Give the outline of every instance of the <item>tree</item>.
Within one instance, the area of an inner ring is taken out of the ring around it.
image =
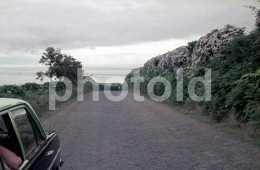
[[[36,73],[37,77],[36,79],[40,79],[41,81],[46,77],[52,78],[56,78],[61,79],[59,78],[65,77],[71,80],[73,84],[76,84],[77,82],[77,70],[78,68],[82,68],[82,64],[71,56],[66,54],[62,54],[60,49],[55,49],[52,47],[48,47],[41,58],[39,62],[40,63],[46,65],[48,68],[49,69],[45,72],[38,72]]]

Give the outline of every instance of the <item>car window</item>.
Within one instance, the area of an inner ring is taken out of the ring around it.
[[[2,116],[0,116],[0,134],[7,133],[7,129],[4,121]]]
[[[30,121],[29,117],[25,109],[23,108],[13,111],[12,112],[12,116],[14,120],[18,130],[24,149],[26,157],[27,156],[31,153],[33,149],[37,147],[37,144],[33,129],[31,124]]]
[[[9,149],[9,150],[13,150],[13,146],[12,146],[10,138],[8,132],[5,122],[2,116],[0,116],[0,145]]]
[[[31,121],[31,122],[34,132],[38,146],[44,139],[43,136],[42,136],[40,131],[38,127],[34,121]]]
[[[6,148],[7,143],[6,145],[6,141],[4,141],[5,136],[6,136],[8,135],[6,126],[2,116],[0,116],[0,145],[5,146]],[[1,157],[0,158],[0,170],[3,170],[4,168],[4,164]]]
[[[7,160],[12,161],[13,159],[14,158],[7,157],[3,157],[6,153],[7,150],[10,153],[12,153],[19,157],[16,151],[18,151],[17,150],[14,145],[15,141],[14,142],[14,137],[11,135],[15,133],[12,132],[13,129],[10,129],[10,126],[11,122],[9,118],[9,116],[7,113],[1,116],[0,117],[0,147],[1,145],[0,154],[0,161],[1,167],[0,170],[1,170],[1,168],[7,170],[7,169],[9,170],[10,169],[6,163],[5,161]],[[3,149],[4,147],[4,151]]]
[[[1,157],[0,158],[0,170],[3,170],[4,168],[4,164]]]

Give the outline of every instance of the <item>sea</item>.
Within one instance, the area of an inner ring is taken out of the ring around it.
[[[0,68],[0,86],[5,85],[21,85],[29,82],[32,83],[37,83],[41,84],[45,82],[49,81],[49,79],[45,77],[44,81],[37,80],[36,77],[37,79],[36,73],[43,70],[41,69],[43,68],[36,68],[38,67],[32,68],[33,67],[26,68],[26,66],[22,68],[10,67],[8,67]],[[116,82],[119,83],[123,83],[126,75],[132,70],[128,69],[107,69],[97,68],[99,69],[92,68],[91,70],[85,69],[84,70],[84,75],[89,76],[91,76],[96,82],[103,83],[112,83]]]

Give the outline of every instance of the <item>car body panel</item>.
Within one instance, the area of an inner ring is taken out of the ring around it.
[[[27,104],[29,105],[27,102],[19,99],[7,98],[0,98],[0,113],[2,110],[6,110],[6,109],[11,107],[14,106],[21,104]]]
[[[14,133],[12,134],[17,140],[18,146],[14,146],[20,148],[22,157],[23,163],[19,169],[33,169],[37,170],[46,169],[55,169],[59,168],[61,164],[60,153],[60,141],[58,136],[56,132],[48,133],[45,132],[36,114],[31,106],[26,102],[22,100],[18,99],[12,99],[0,98],[0,116],[8,116],[11,122],[9,126],[12,126]],[[42,138],[41,142],[36,145],[38,146],[32,150],[34,151],[26,157],[21,138],[15,122],[13,118],[11,112],[22,108],[26,110],[26,114],[30,117],[28,121],[31,123],[34,122],[34,129],[37,128]]]
[[[57,136],[56,132],[53,132],[47,139],[44,144],[42,148],[40,148],[40,151],[35,154],[39,154],[38,155],[31,158],[35,160],[29,160],[23,165],[23,169],[44,170],[53,169],[57,169],[55,168],[59,167],[60,161],[60,143],[58,135]]]

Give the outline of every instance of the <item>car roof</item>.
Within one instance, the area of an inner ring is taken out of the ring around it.
[[[26,104],[28,103],[24,101],[19,99],[9,98],[0,98],[0,111],[2,111],[8,108],[21,104]]]

